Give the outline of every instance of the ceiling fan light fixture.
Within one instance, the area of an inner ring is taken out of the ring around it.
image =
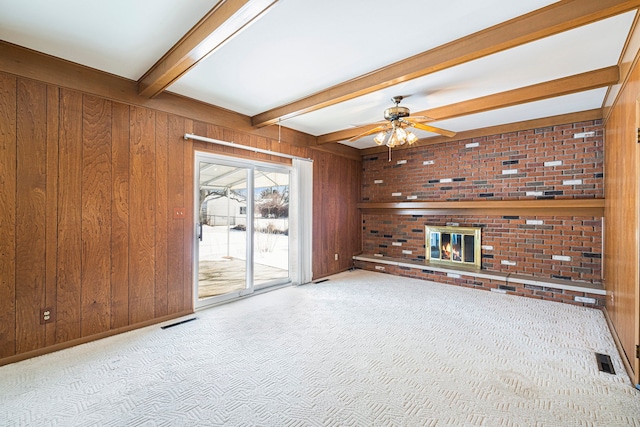
[[[411,145],[415,143],[419,140],[417,136],[406,128],[414,128],[428,131],[451,137],[456,133],[450,131],[422,124],[423,122],[434,120],[424,116],[411,116],[409,108],[399,105],[404,96],[396,96],[391,99],[395,105],[384,110],[384,118],[389,122],[386,126],[382,125],[360,134],[348,140],[351,142],[363,137],[372,135],[378,132],[373,140],[378,146],[385,145],[389,150],[389,161],[391,161],[391,149],[406,144]]]
[[[374,137],[374,141],[377,145],[381,145],[383,144],[385,140],[387,135],[386,132],[380,132]]]
[[[396,146],[401,145],[401,141],[397,136],[396,132],[392,132],[388,141],[386,145],[392,148]]]

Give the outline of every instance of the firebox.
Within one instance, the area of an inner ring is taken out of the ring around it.
[[[477,268],[481,268],[481,229],[473,227],[441,226],[426,226],[426,260],[433,263],[458,266],[463,265],[469,266]]]

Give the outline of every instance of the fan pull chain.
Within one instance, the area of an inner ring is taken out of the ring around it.
[[[281,141],[281,118],[279,118],[278,121],[278,142],[280,145]]]

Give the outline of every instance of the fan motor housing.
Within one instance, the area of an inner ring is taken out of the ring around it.
[[[396,105],[396,106],[388,108],[384,111],[384,119],[391,121],[410,116],[410,111],[408,108]]]

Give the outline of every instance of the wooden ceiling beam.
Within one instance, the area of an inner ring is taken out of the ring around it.
[[[138,91],[141,96],[152,98],[159,94],[198,63],[237,34],[244,28],[264,14],[277,0],[222,0],[210,11],[155,64],[144,74],[138,82]]]
[[[443,120],[512,106],[570,94],[617,84],[620,77],[618,65],[596,70],[504,92],[431,109],[415,112],[414,115],[429,117],[435,120]],[[347,140],[370,129],[372,125],[356,127],[319,136],[317,140],[317,144],[322,144]]]
[[[260,127],[275,123],[280,119],[286,119],[333,105],[404,82],[449,68],[499,52],[635,9],[640,8],[640,0],[562,0],[548,6],[443,45],[350,80],[304,98],[259,114],[252,117],[252,125]]]

